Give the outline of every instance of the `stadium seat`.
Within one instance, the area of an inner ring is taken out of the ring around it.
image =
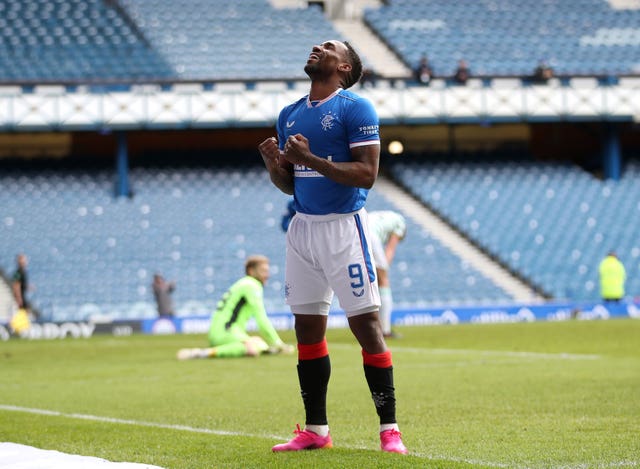
[[[43,3],[37,0],[0,0],[0,81],[59,81],[168,79],[220,81],[225,80],[289,80],[306,78],[301,67],[311,45],[321,37],[342,37],[318,7],[277,8],[267,0],[248,0],[236,4],[221,0],[184,2],[165,0],[121,0],[117,2],[65,0]],[[540,60],[546,60],[560,75],[629,75],[636,72],[637,26],[640,22],[640,10],[617,11],[603,0],[553,0],[531,3],[508,0],[486,3],[396,0],[376,9],[366,9],[365,22],[410,66],[414,66],[422,54],[427,53],[437,76],[452,76],[459,58],[469,62],[473,74],[486,75],[530,76]],[[263,54],[265,50],[278,51],[279,57]]]
[[[595,300],[599,299],[597,266],[609,249],[615,249],[628,270],[628,292],[640,292],[640,252],[633,234],[633,221],[640,213],[640,178],[638,161],[632,160],[626,166],[622,179],[616,183],[598,180],[578,167],[565,164],[523,162],[515,163],[469,163],[464,165],[439,163],[426,164],[396,164],[393,168],[393,175],[412,192],[477,244],[506,265],[554,298],[578,300]]]
[[[52,319],[87,319],[85,312],[99,310],[121,319],[131,319],[141,312],[147,317],[150,310],[139,305],[154,303],[149,288],[153,272],[159,271],[178,283],[174,297],[177,307],[194,302],[214,304],[224,290],[242,271],[242,262],[248,254],[260,252],[272,259],[272,277],[265,291],[265,299],[270,311],[287,311],[282,294],[284,270],[284,235],[280,228],[280,218],[285,210],[287,198],[272,187],[263,168],[194,169],[184,168],[136,168],[131,171],[130,180],[135,192],[134,199],[113,198],[112,175],[107,171],[47,171],[35,173],[10,172],[0,175],[3,242],[4,263],[8,269],[16,252],[25,251],[31,257],[30,270],[35,289],[32,300]],[[474,302],[504,302],[509,296],[480,273],[473,270],[410,219],[409,234],[399,249],[392,270],[397,307]],[[369,210],[394,208],[375,189],[370,196]],[[42,237],[43,226],[48,234]]]
[[[378,9],[367,9],[364,20],[411,66],[416,65],[423,53],[427,54],[437,75],[452,76],[458,59],[463,58],[469,63],[473,73],[485,75],[507,75],[530,76],[540,60],[545,60],[552,66],[556,74],[569,75],[605,75],[632,74],[637,64],[633,48],[637,48],[637,26],[640,22],[640,10],[627,10],[620,12],[603,0],[551,0],[543,2],[521,2],[517,0],[503,0],[492,2],[458,1],[454,2],[395,0]]]

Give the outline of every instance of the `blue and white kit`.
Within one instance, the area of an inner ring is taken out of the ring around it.
[[[294,314],[328,314],[334,292],[348,317],[377,310],[381,306],[371,247],[367,215],[364,207],[369,190],[340,184],[305,166],[294,165],[294,203],[297,214],[292,220],[287,233],[287,248],[285,278],[285,297]],[[351,149],[358,146],[380,144],[378,115],[369,101],[349,91],[339,89],[324,100],[312,103],[307,96],[283,109],[277,123],[278,139],[282,150],[288,137],[300,133],[308,139],[311,153],[334,162],[352,162]]]
[[[300,133],[308,139],[311,153],[334,162],[351,162],[351,149],[358,146],[380,144],[378,116],[372,104],[367,100],[347,90],[338,90],[333,94],[319,102],[311,103],[307,96],[284,108],[279,115],[277,127],[279,145],[282,150],[288,137]],[[364,206],[369,190],[339,184],[304,166],[294,165],[295,184],[294,207],[296,212],[317,215],[333,213],[348,213],[357,211]]]

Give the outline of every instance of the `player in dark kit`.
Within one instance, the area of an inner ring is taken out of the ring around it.
[[[325,336],[329,309],[335,292],[347,316],[350,328],[362,348],[364,373],[380,420],[380,444],[383,451],[406,453],[396,419],[396,406],[391,353],[385,342],[378,317],[380,298],[371,249],[365,204],[368,192],[376,180],[380,154],[379,121],[375,110],[369,101],[347,90],[361,78],[363,63],[349,43],[332,40],[313,46],[304,70],[311,79],[310,94],[281,110],[277,125],[278,138],[268,138],[258,146],[272,182],[284,193],[294,195],[295,214],[287,231],[285,282],[285,298],[295,317],[295,328],[298,345],[298,375],[306,417],[305,429],[297,427],[294,438],[288,442],[274,446],[272,451],[290,451],[332,447],[327,417],[326,398],[331,369],[328,348]]]

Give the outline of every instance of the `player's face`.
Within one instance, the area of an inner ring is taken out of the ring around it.
[[[313,46],[304,69],[308,76],[312,78],[319,76],[328,76],[338,71],[338,66],[346,62],[347,52],[347,48],[342,42],[335,40],[331,40],[318,45]]]
[[[254,269],[254,273],[253,276],[260,281],[263,285],[266,284],[270,274],[270,268],[269,263],[263,262],[256,265]]]

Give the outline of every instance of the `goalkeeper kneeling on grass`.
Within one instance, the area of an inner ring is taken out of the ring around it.
[[[210,348],[186,348],[178,351],[177,358],[181,360],[200,358],[214,358],[255,356],[265,353],[283,353],[290,354],[294,352],[294,347],[282,341],[268,318],[263,301],[263,289],[269,277],[269,259],[261,255],[252,255],[245,261],[245,269],[246,275],[235,282],[223,296],[211,318],[211,324],[208,336]],[[247,332],[246,327],[250,318],[254,318],[261,336],[250,336]]]

